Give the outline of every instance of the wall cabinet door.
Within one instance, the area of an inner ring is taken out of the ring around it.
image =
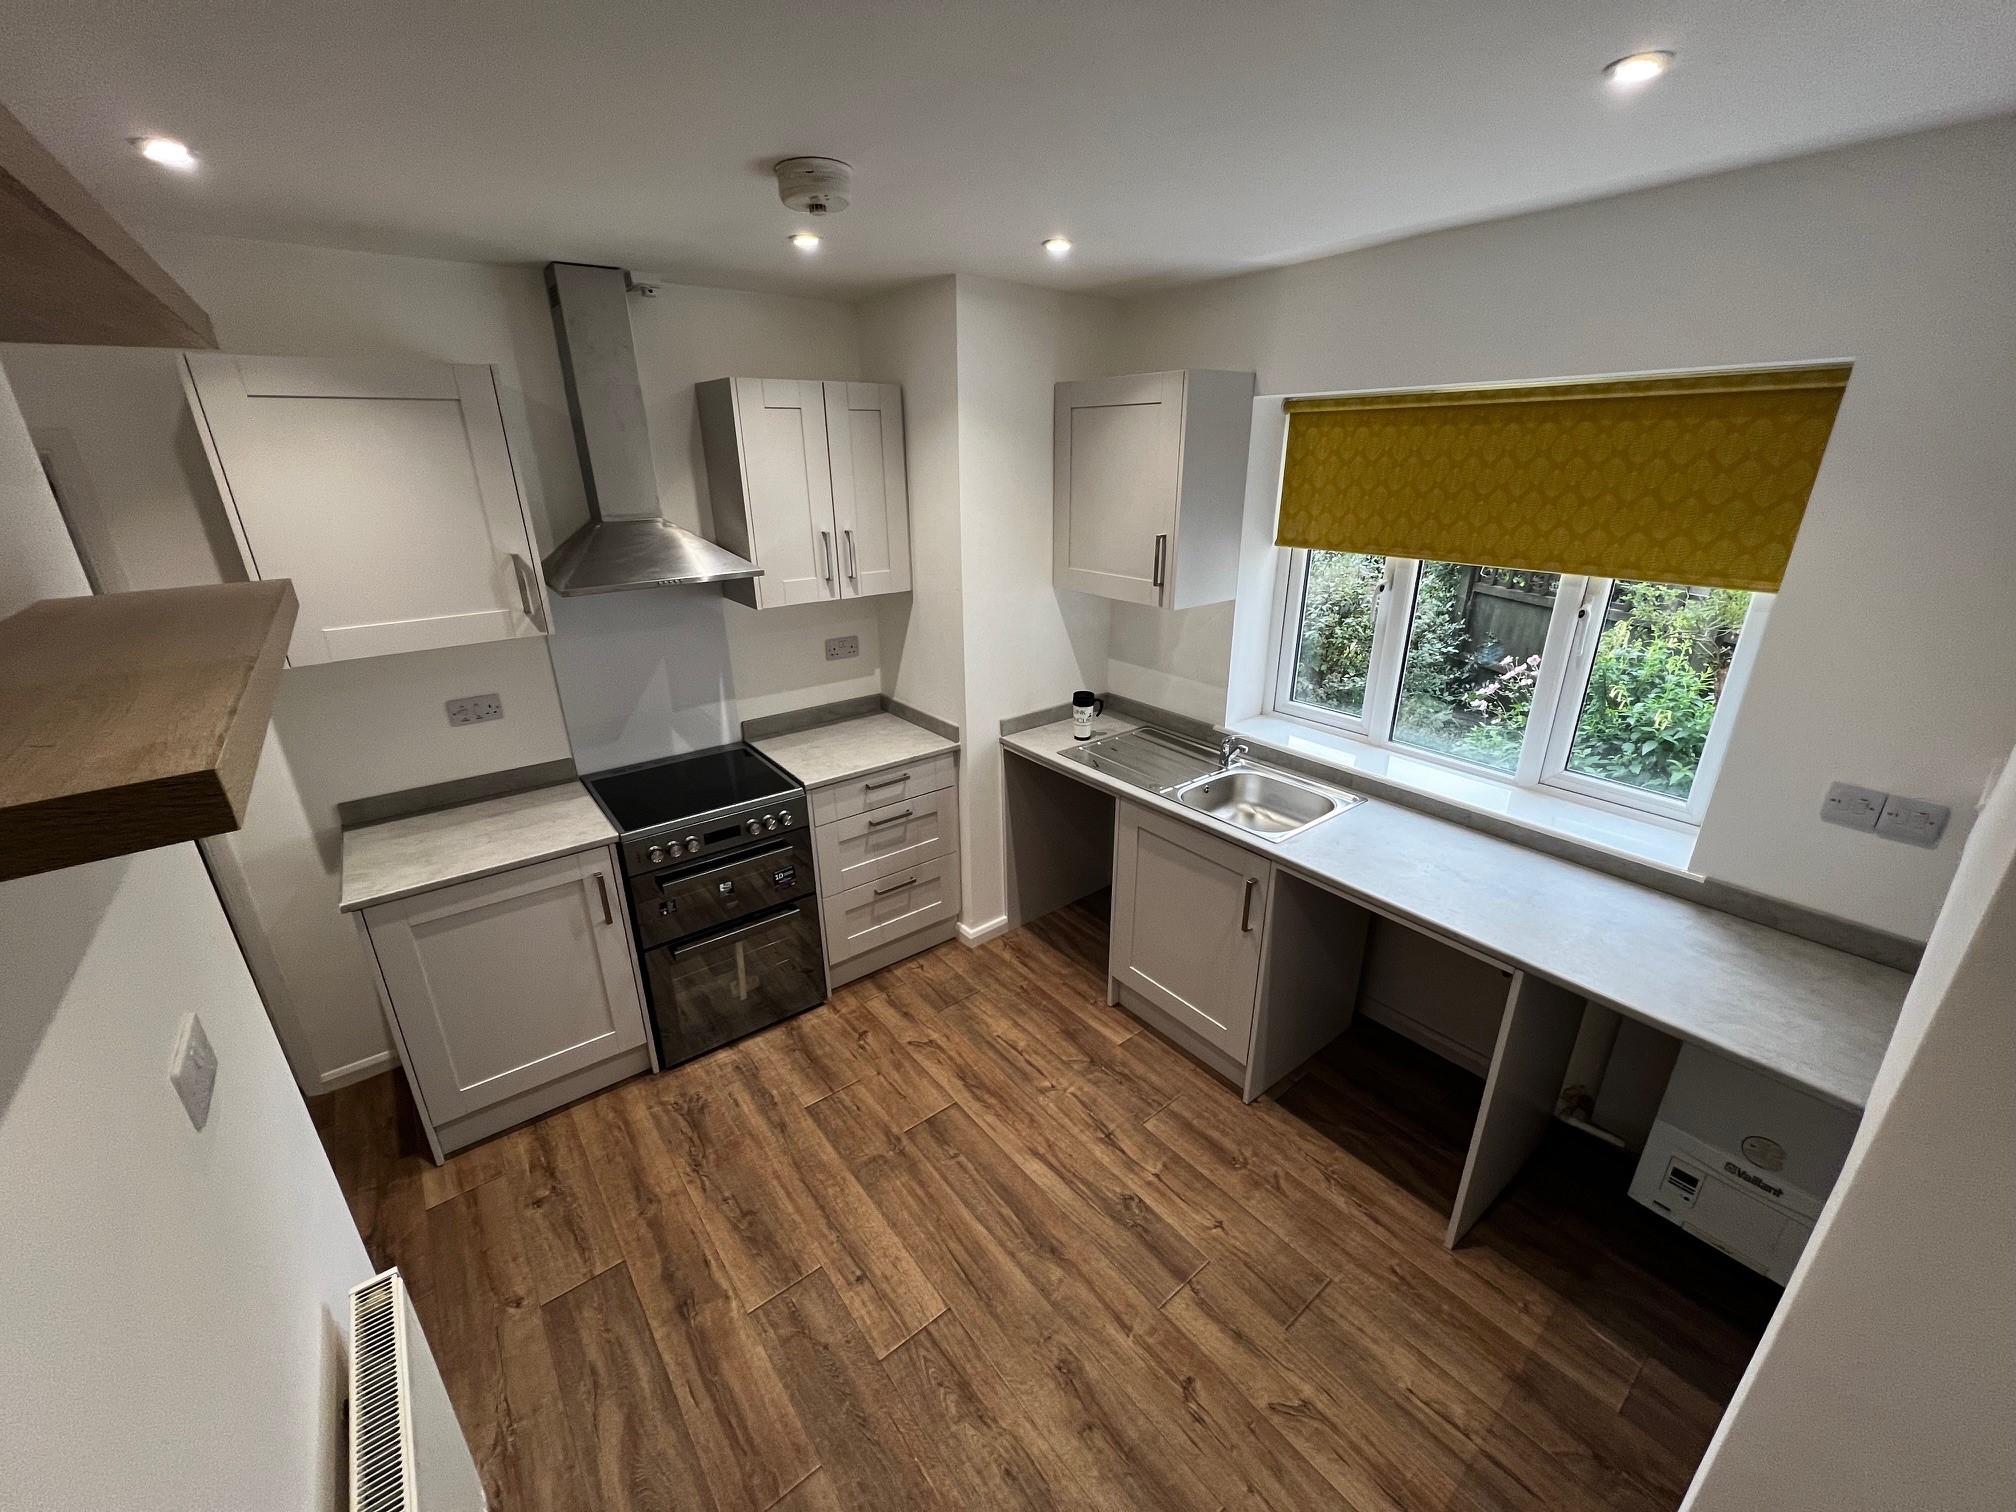
[[[370,908],[364,916],[405,1052],[430,1121],[438,1126],[645,1044],[646,1025],[633,956],[623,918],[621,880],[607,849],[547,861]]]
[[[829,382],[823,385],[835,523],[840,549],[842,596],[855,597],[905,591],[911,587],[902,398],[899,385]]]
[[[901,390],[897,385],[752,379],[715,379],[696,385],[716,539],[762,567],[763,577],[721,585],[724,595],[758,609],[902,591],[910,587],[907,485],[904,459]]]
[[[1055,390],[1053,578],[1057,586],[1113,599],[1175,609],[1230,599],[1235,591],[1254,375],[1200,370],[1120,376],[1060,383]]]
[[[758,609],[836,599],[841,596],[839,546],[835,527],[823,387],[818,381],[722,379],[698,384],[697,389],[717,540],[762,567],[762,577],[722,585],[724,594]]]
[[[1248,1060],[1271,867],[1242,848],[1176,820],[1122,802],[1117,816],[1111,951],[1111,974],[1241,1065]]]
[[[187,396],[250,576],[292,579],[301,607],[288,658],[297,666],[547,633],[544,591],[504,432],[492,370],[430,362],[357,362],[190,353],[183,358]]]

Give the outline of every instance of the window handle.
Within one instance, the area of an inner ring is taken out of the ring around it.
[[[605,926],[613,925],[613,914],[606,884],[603,876],[599,871],[593,874],[601,906],[602,921]]]
[[[899,814],[869,821],[865,827],[871,829],[904,821],[914,816],[914,809],[907,809]]]

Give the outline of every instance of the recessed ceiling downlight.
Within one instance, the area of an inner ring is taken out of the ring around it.
[[[801,231],[791,234],[788,239],[791,245],[802,252],[811,252],[817,250],[821,244],[821,238],[817,235],[810,232]]]
[[[196,157],[184,143],[176,139],[159,136],[131,138],[133,144],[143,157],[159,165],[181,172],[193,171],[199,165]]]
[[[1072,252],[1073,244],[1069,239],[1061,235],[1047,238],[1041,244],[1044,251],[1054,258],[1061,258]]]
[[[1651,50],[1624,56],[1605,66],[1604,73],[1610,84],[1622,87],[1633,87],[1645,84],[1662,76],[1672,65],[1676,54],[1667,50]]]

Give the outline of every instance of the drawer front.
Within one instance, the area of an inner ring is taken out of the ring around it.
[[[958,856],[956,850],[936,860],[822,899],[827,957],[834,964],[956,914],[959,900]]]
[[[820,892],[832,895],[936,859],[957,849],[957,805],[955,788],[944,788],[827,824],[815,830]]]
[[[817,788],[810,796],[814,824],[825,824],[858,815],[872,808],[883,807],[953,786],[955,774],[955,753],[949,751],[908,765]]]

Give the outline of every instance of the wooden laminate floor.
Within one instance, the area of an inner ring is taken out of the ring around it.
[[[953,943],[846,988],[821,1009],[661,1076],[642,1078],[432,1167],[394,1076],[317,1100],[316,1120],[374,1259],[402,1267],[498,1512],[591,1509],[1075,1508],[1672,1509],[1764,1324],[1775,1290],[1629,1204],[1611,1153],[1565,1130],[1457,1253],[1439,1243],[1477,1092],[1475,1079],[1369,1024],[1352,1030],[1279,1097],[1253,1106],[1103,999],[1103,897],[970,951]]]

